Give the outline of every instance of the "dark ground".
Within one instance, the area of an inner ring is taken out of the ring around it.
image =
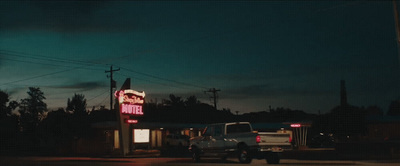
[[[281,158],[284,159],[311,160],[400,160],[399,146],[395,145],[387,147],[379,145],[375,146],[368,144],[356,144],[353,143],[349,144],[342,144],[336,148],[304,148],[300,150],[292,150],[283,152]],[[183,146],[181,147],[178,146],[174,147],[164,147],[159,149],[153,150],[135,150],[135,152],[125,157],[132,157],[136,158],[147,157],[156,157],[179,158],[190,158],[191,156],[190,152],[188,151],[188,147]],[[28,151],[24,150],[24,151],[15,150],[11,151],[1,151],[0,156],[57,156],[84,157],[107,157],[105,158],[122,157],[119,155],[108,155],[104,156],[92,155],[79,155],[51,154],[38,151],[36,149],[32,149]]]
[[[390,148],[373,149],[367,148],[362,148],[367,145],[357,145],[351,144],[353,145],[342,145],[347,148],[343,148],[336,150],[333,148],[307,148],[299,150],[292,150],[283,152],[281,158],[284,159],[312,160],[400,160],[400,153],[397,151]],[[191,157],[191,155],[187,149],[187,147],[170,147],[168,148],[163,148],[159,150],[159,157]]]

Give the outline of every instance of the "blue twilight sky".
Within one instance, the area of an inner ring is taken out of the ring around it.
[[[399,98],[400,82],[400,75],[392,1],[216,1],[180,1],[176,2],[160,1],[61,1],[57,2],[47,1],[40,2],[32,1],[0,1],[0,89],[9,93],[13,101],[27,97],[28,86],[40,87],[47,99],[45,101],[50,109],[66,107],[67,100],[76,93],[85,95],[89,107],[104,105],[109,108],[109,80],[105,71],[110,69],[110,65],[122,69],[113,75],[119,88],[127,76],[132,79],[132,89],[146,92],[146,99],[160,102],[171,94],[185,98],[192,95],[197,96],[202,102],[211,103],[209,95],[203,92],[211,88],[219,89],[218,108],[227,108],[242,113],[267,110],[269,106],[304,110],[310,113],[327,112],[340,103],[340,80],[345,79],[349,103],[358,106],[376,105],[386,111],[391,101]]]

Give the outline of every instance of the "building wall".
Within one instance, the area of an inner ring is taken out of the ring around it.
[[[394,139],[400,140],[400,123],[376,123],[374,124],[369,124],[368,127],[368,133],[367,138],[372,141],[384,141]]]

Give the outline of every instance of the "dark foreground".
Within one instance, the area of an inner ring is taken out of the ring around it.
[[[393,152],[386,150],[376,150],[372,151],[364,150],[336,150],[333,148],[306,148],[308,149],[286,151],[282,153],[281,159],[285,159],[308,160],[400,160],[400,152]],[[167,157],[174,157],[178,158],[185,157],[191,157],[191,155],[188,151],[186,147],[173,147],[169,148],[163,148],[158,152],[160,153],[152,156]],[[139,157],[143,157],[140,154]]]
[[[12,166],[36,166],[40,165],[51,166],[85,166],[89,165],[104,166],[116,166],[139,165],[195,165],[199,166],[204,165],[213,165],[217,166],[222,165],[269,165],[263,160],[255,160],[250,164],[239,164],[234,158],[223,161],[218,159],[211,159],[205,158],[199,163],[193,163],[190,158],[121,158],[101,158],[79,157],[0,157],[1,165]],[[359,161],[355,160],[306,160],[283,159],[282,158],[280,166],[292,166],[297,165],[308,166],[306,165],[316,166],[321,165],[325,166],[336,165],[356,165],[361,166],[365,165],[372,166],[395,166],[399,165],[400,160],[393,160],[387,161],[379,160],[381,161],[371,160],[363,160]]]

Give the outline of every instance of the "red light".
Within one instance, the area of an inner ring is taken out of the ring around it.
[[[143,115],[143,113],[142,106],[140,105],[125,104],[121,104],[121,105],[120,109],[122,114],[138,115]]]
[[[125,119],[125,123],[132,124],[137,124],[138,122],[138,120],[132,119]]]
[[[139,92],[132,90],[129,89],[127,90],[116,91],[114,94],[117,99],[118,97],[118,101],[121,105],[121,103],[140,104],[143,104],[144,102],[145,93],[143,92]]]
[[[301,127],[301,124],[291,124],[290,126],[293,128],[297,128]]]
[[[256,137],[256,143],[260,143],[261,142],[261,138],[258,134]]]
[[[289,137],[289,141],[291,144],[292,140],[292,137]]]

